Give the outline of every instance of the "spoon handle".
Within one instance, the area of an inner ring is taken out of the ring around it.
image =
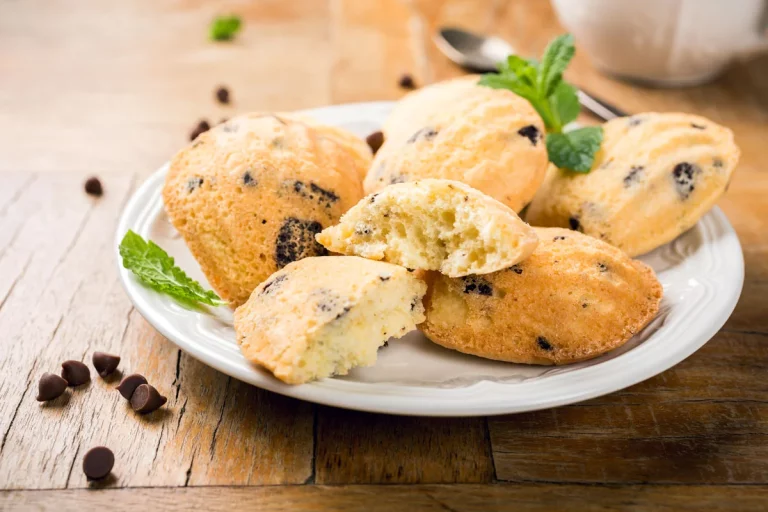
[[[577,94],[581,105],[588,111],[603,121],[607,121],[617,117],[625,117],[629,115],[628,113],[610,104],[598,99],[582,90],[578,90]]]

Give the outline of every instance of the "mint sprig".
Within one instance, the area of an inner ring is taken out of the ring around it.
[[[211,23],[209,31],[210,38],[215,41],[225,41],[233,39],[234,37],[241,27],[241,20],[238,16],[232,15],[224,15],[222,16],[217,16]]]
[[[559,167],[579,172],[589,172],[594,161],[594,155],[599,149],[602,138],[602,127],[592,127],[564,132],[564,127],[577,118],[580,108],[576,88],[564,81],[562,77],[575,52],[572,35],[566,34],[554,39],[546,48],[540,62],[524,59],[515,55],[509,56],[506,62],[500,64],[498,74],[484,74],[478,84],[490,87],[507,89],[529,101],[541,117],[547,131],[547,148],[549,160]]]
[[[173,258],[165,251],[152,241],[147,241],[130,229],[121,241],[119,248],[123,266],[134,273],[141,281],[158,292],[167,294],[184,303],[200,303],[215,306],[227,304],[215,292],[204,289],[198,282],[187,276],[185,272],[176,265]]]

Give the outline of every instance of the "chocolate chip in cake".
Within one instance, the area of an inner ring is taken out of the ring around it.
[[[410,74],[404,73],[406,74],[401,75],[400,80],[399,78],[398,84],[401,88],[408,89],[415,89],[416,86],[413,78]]]
[[[288,279],[288,274],[282,274],[275,277],[271,280],[265,284],[259,295],[267,295],[276,291],[284,281]]]
[[[130,404],[134,411],[143,414],[149,413],[155,411],[167,402],[167,398],[159,394],[159,393],[155,388],[148,384],[145,383],[138,386],[133,393],[130,399]]]
[[[529,139],[533,146],[536,146],[541,137],[540,131],[533,125],[529,125],[520,129],[517,133],[521,136],[525,137]]]
[[[644,121],[641,117],[637,116],[633,116],[628,118],[627,126],[632,127],[639,125]]]
[[[187,192],[190,193],[199,188],[204,183],[204,179],[201,177],[191,177],[187,182]]]
[[[91,177],[86,180],[84,185],[84,189],[87,194],[92,196],[99,197],[103,195],[103,187],[101,181],[96,177]]]
[[[368,145],[373,153],[375,155],[383,144],[384,142],[384,135],[382,131],[377,131],[370,134],[366,137],[366,141]]]
[[[571,230],[581,231],[581,225],[579,220],[578,217],[572,216],[570,217],[569,218],[569,226]]]
[[[202,118],[191,132],[189,137],[190,141],[194,141],[198,136],[207,131],[210,130],[210,125],[208,121]]]
[[[438,131],[431,127],[424,127],[417,131],[407,139],[406,143],[414,143],[423,140],[428,141],[434,138],[438,133]]]
[[[115,371],[120,362],[121,358],[118,356],[98,351],[93,353],[92,360],[93,364],[98,374],[103,378],[107,377]]]
[[[134,392],[139,386],[143,384],[147,384],[147,381],[145,377],[139,374],[132,374],[123,378],[119,385],[116,388],[124,398],[130,400]]]
[[[706,128],[706,126],[694,123],[690,123],[691,127],[695,129],[701,130],[705,130]]]
[[[113,452],[108,448],[103,446],[99,446],[89,450],[84,456],[82,465],[84,473],[89,480],[98,480],[107,476],[113,468],[115,459]]]
[[[520,275],[523,273],[523,269],[521,268],[519,264],[516,264],[511,267],[509,267],[509,271],[510,270],[519,275]]]
[[[229,104],[230,100],[230,94],[228,88],[221,86],[216,89],[215,96],[219,103],[224,104]]]
[[[257,180],[253,177],[249,171],[246,171],[243,175],[243,184],[246,186],[251,187],[255,187],[257,184]]]
[[[485,296],[492,296],[493,292],[493,289],[490,283],[481,278],[474,276],[467,276],[462,278],[464,285],[464,293],[470,294],[477,294]]]
[[[543,350],[547,351],[551,351],[553,348],[549,341],[544,337],[543,336],[539,336],[536,340],[538,346]]]
[[[278,233],[275,252],[275,258],[278,268],[282,268],[292,262],[311,256],[324,256],[328,254],[327,250],[315,240],[315,235],[323,230],[322,226],[318,221],[304,220],[293,217],[290,217],[285,219]]]
[[[644,170],[644,166],[631,166],[629,172],[623,179],[624,186],[628,187],[635,183],[640,179],[642,171]]]
[[[566,238],[565,236],[559,235],[560,236],[555,236],[553,239],[553,241],[565,240]]]
[[[688,198],[695,188],[695,176],[701,173],[701,169],[697,165],[686,162],[683,162],[676,165],[673,169],[672,176],[680,198],[684,200]]]
[[[601,262],[599,263],[598,264],[598,268],[601,273],[607,272],[609,269],[609,267],[605,264]]]
[[[57,375],[49,373],[44,373],[40,379],[38,386],[38,394],[35,400],[42,402],[52,400],[62,395],[68,386],[68,382],[63,378]]]
[[[69,386],[78,386],[86,383],[90,381],[90,371],[86,364],[79,361],[69,360],[62,363],[62,368],[61,377],[66,380]]]

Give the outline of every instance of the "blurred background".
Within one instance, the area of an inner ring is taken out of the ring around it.
[[[760,52],[760,28],[764,23],[764,0],[659,0],[640,2],[600,0],[365,0],[261,0],[239,1],[176,0],[73,0],[58,3],[44,0],[5,0],[0,3],[0,121],[4,139],[0,144],[0,170],[68,170],[98,173],[126,171],[147,175],[187,142],[191,131],[202,118],[213,124],[236,113],[255,110],[288,110],[348,102],[396,99],[408,91],[398,84],[404,74],[411,75],[416,87],[465,73],[442,54],[432,39],[439,27],[456,26],[505,39],[523,56],[538,56],[550,38],[567,30],[575,35],[578,51],[566,78],[629,113],[652,110],[696,112],[733,128],[749,163],[768,116],[768,58]],[[210,23],[221,14],[236,14],[242,27],[232,40],[217,42],[209,38]],[[215,90],[221,86],[228,88],[231,102],[225,106],[215,100]],[[602,71],[643,79],[645,85],[619,80]],[[675,80],[703,85],[675,87]]]

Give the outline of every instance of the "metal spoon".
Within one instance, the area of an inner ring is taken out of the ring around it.
[[[492,36],[486,37],[462,29],[450,27],[441,29],[435,34],[434,39],[437,46],[450,60],[463,67],[476,72],[495,72],[499,62],[506,60],[507,56],[515,53],[513,47],[507,42],[497,37]],[[597,117],[605,121],[618,117],[628,116],[629,114],[610,104],[596,98],[582,90],[578,90],[578,97],[583,107]]]

